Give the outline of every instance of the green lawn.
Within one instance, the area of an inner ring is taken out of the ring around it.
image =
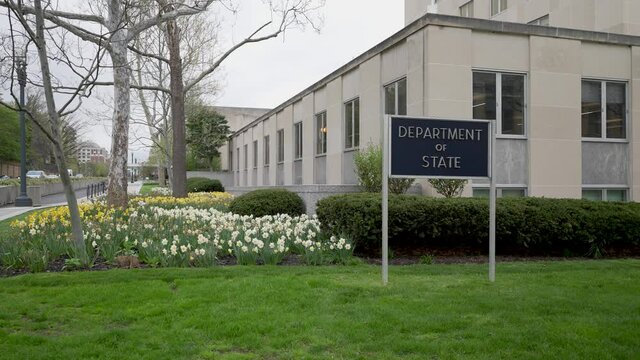
[[[148,195],[153,188],[158,187],[158,183],[156,182],[152,182],[154,183],[144,183],[141,188],[139,192],[140,195]]]
[[[380,285],[379,267],[364,265],[345,267],[222,267],[211,269],[158,269],[28,275],[0,280],[0,359],[387,359],[447,359],[451,358],[522,359],[578,359],[637,358],[640,349],[640,260],[616,260],[611,261],[572,261],[498,264],[496,284],[488,284],[485,265],[426,265],[391,268],[389,286]]]

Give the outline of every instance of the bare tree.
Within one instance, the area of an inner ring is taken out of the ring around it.
[[[163,54],[145,54],[141,49],[132,49],[137,53],[152,57],[168,64],[170,75],[170,88],[155,89],[169,93],[171,97],[172,140],[172,152],[173,178],[172,187],[173,195],[177,197],[183,197],[187,196],[186,181],[186,149],[185,126],[185,98],[188,92],[193,90],[219,68],[222,63],[237,50],[246,45],[260,42],[275,38],[292,28],[310,26],[317,30],[319,18],[316,13],[324,4],[324,0],[269,0],[264,2],[269,6],[271,17],[244,39],[227,49],[204,66],[185,81],[184,76],[185,69],[181,53],[181,35],[186,28],[173,18],[163,25],[168,51],[168,58]],[[183,4],[179,1],[156,0],[161,14],[174,12],[177,8]],[[231,2],[217,1],[216,3],[232,11],[236,10]]]
[[[37,51],[40,68],[41,82],[38,86],[42,87],[45,99],[47,116],[46,121],[29,113],[31,121],[39,128],[52,144],[54,157],[64,188],[70,214],[72,229],[72,236],[76,255],[83,264],[87,265],[89,261],[84,240],[82,224],[77,201],[67,169],[67,154],[65,148],[64,122],[61,118],[77,110],[83,97],[89,96],[96,80],[102,57],[104,53],[98,48],[90,66],[86,68],[86,74],[82,74],[80,70],[64,50],[64,45],[53,41],[57,50],[54,59],[69,66],[81,80],[73,87],[61,87],[67,89],[67,100],[59,109],[56,105],[52,76],[49,63],[51,59],[48,46],[48,40],[55,38],[55,34],[50,30],[56,26],[45,26],[44,12],[41,0],[34,0],[32,9],[29,13],[35,17],[35,23],[27,17],[22,4],[10,0],[3,3],[9,9],[10,39],[12,58],[15,63],[16,55],[16,38],[25,35],[27,43],[23,44],[26,56],[27,44],[31,43],[35,44]],[[22,101],[17,101],[13,92],[14,85],[11,83],[10,90],[16,104],[15,108],[5,103],[1,103],[20,111],[28,110],[21,107],[24,99],[21,92]],[[12,20],[15,16],[22,28],[22,33],[14,29]],[[26,72],[26,66],[22,65],[18,71]],[[21,73],[20,78],[24,81],[27,73]]]
[[[127,155],[129,135],[131,69],[128,56],[129,47],[134,38],[146,30],[158,25],[182,16],[196,14],[205,10],[214,0],[193,0],[192,3],[182,2],[175,5],[171,11],[164,11],[153,16],[145,16],[138,2],[131,0],[102,0],[95,3],[88,3],[94,13],[87,14],[62,11],[48,8],[43,11],[43,18],[73,34],[83,40],[105,48],[109,52],[113,69],[113,82],[107,85],[113,85],[114,93],[114,109],[112,128],[112,141],[110,169],[108,179],[108,196],[107,201],[109,205],[123,207],[127,205]],[[35,7],[27,6],[21,6],[22,11],[27,14],[35,14]],[[8,7],[16,4],[13,0],[0,0],[0,6]],[[106,33],[97,33],[91,30],[96,27],[107,29]]]

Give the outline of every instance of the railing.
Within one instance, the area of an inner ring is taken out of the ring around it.
[[[88,199],[92,199],[106,193],[106,182],[102,182],[100,183],[91,184],[87,187],[86,191],[87,197]]]

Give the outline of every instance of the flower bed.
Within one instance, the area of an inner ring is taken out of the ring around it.
[[[325,234],[320,231],[320,224],[316,217],[280,215],[259,217],[237,215],[221,210],[232,199],[231,195],[223,193],[197,193],[183,199],[167,197],[141,197],[132,199],[126,209],[108,208],[104,202],[81,204],[80,208],[84,226],[85,239],[90,258],[115,263],[118,256],[134,256],[141,262],[150,266],[188,267],[206,267],[233,260],[239,264],[280,264],[286,256],[297,255],[307,264],[345,263],[353,254],[353,244],[345,239]],[[0,261],[3,267],[28,268],[32,271],[43,271],[49,262],[62,258],[77,258],[70,237],[71,230],[67,207],[59,207],[44,210],[28,216],[25,220],[12,222],[13,237],[0,242]]]

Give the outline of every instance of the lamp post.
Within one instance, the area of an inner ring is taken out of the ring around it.
[[[23,207],[32,206],[32,199],[29,198],[27,194],[26,163],[26,135],[25,112],[24,108],[25,104],[25,89],[27,76],[26,69],[27,66],[26,61],[26,57],[22,56],[16,57],[18,82],[20,89],[20,110],[19,114],[20,120],[20,130],[21,152],[20,185],[20,191],[18,196],[15,201],[15,207]]]

